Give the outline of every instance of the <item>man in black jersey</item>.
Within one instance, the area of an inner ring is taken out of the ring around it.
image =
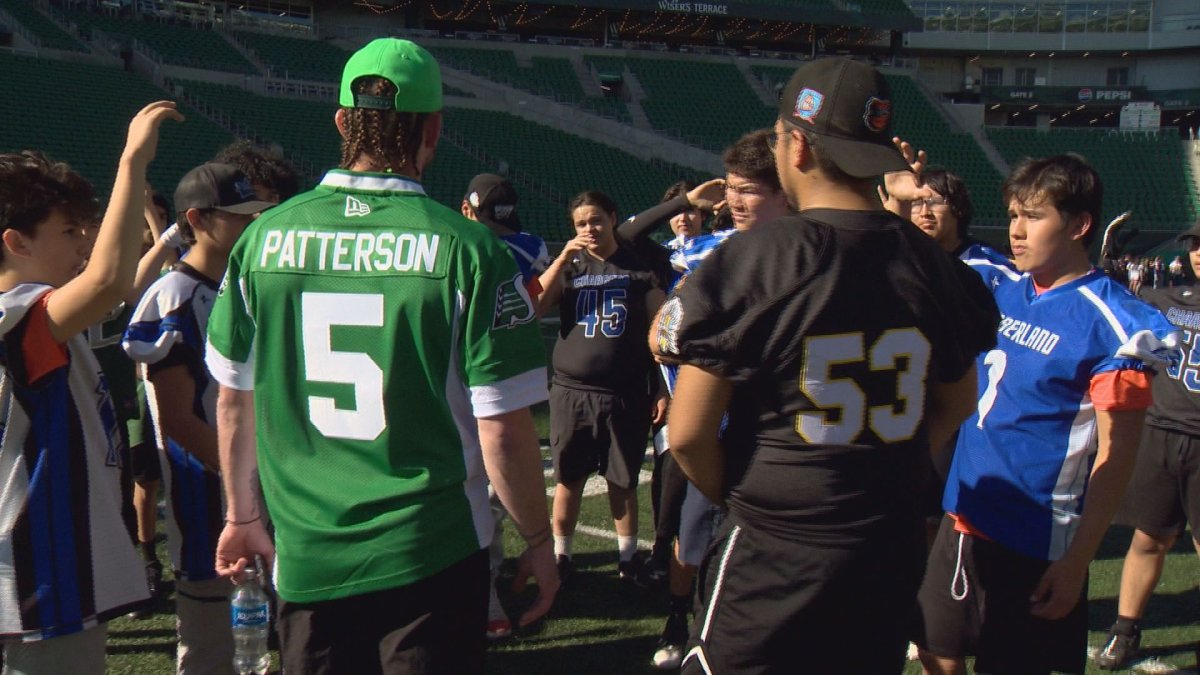
[[[885,78],[867,65],[837,57],[800,67],[784,91],[775,128],[775,158],[782,186],[797,213],[736,236],[710,255],[660,311],[650,340],[653,351],[682,363],[670,417],[670,449],[691,480],[712,500],[726,504],[729,512],[702,566],[697,617],[683,664],[683,673],[900,672],[923,565],[924,541],[920,500],[930,446],[939,447],[975,405],[975,356],[995,344],[997,309],[979,278],[911,224],[882,209],[872,182],[876,176],[909,168],[891,142],[891,99]]]
[[[1143,287],[1139,296],[1163,312],[1169,321],[1182,330],[1184,337],[1179,363],[1152,380],[1153,403],[1148,410],[1135,466],[1116,522],[1136,528],[1123,565],[1117,611],[1117,617],[1094,660],[1103,669],[1123,668],[1139,650],[1141,635],[1139,623],[1161,575],[1165,555],[1188,526],[1192,531],[1192,543],[1200,553],[1200,542],[1194,529],[1200,524],[1200,340],[1200,291],[1194,284],[1155,289]],[[1177,239],[1188,247],[1188,259],[1194,275],[1200,279],[1200,220]]]

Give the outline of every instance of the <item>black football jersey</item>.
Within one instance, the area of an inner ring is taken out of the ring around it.
[[[624,244],[606,260],[600,260],[586,252],[579,252],[563,269],[559,335],[553,352],[554,382],[563,385],[619,392],[645,391],[653,363],[646,341],[651,318],[647,310],[647,294],[658,285],[657,277],[645,261]]]
[[[874,526],[916,514],[929,452],[925,426],[926,395],[931,382],[955,382],[966,373],[979,353],[994,346],[999,315],[990,293],[977,275],[909,223],[888,213],[814,209],[770,223],[733,237],[711,255],[665,305],[654,331],[659,350],[730,379],[735,385],[722,442],[726,450],[726,487],[731,513],[766,527],[776,527],[833,545],[868,537]]]
[[[1169,367],[1162,369],[1153,380],[1152,387],[1153,403],[1147,412],[1147,423],[1157,427],[1200,436],[1200,287],[1190,285],[1156,289],[1144,289],[1138,294],[1141,298],[1161,311],[1172,324],[1180,329],[1183,335],[1183,343],[1180,347],[1179,360]]]

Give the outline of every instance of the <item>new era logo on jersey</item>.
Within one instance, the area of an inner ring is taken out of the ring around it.
[[[512,279],[501,284],[497,289],[493,329],[507,329],[531,321],[535,315],[534,305],[525,286],[521,274],[517,274]]]
[[[367,204],[352,196],[347,195],[345,205],[345,209],[344,214],[346,218],[366,216],[371,213],[371,208]]]

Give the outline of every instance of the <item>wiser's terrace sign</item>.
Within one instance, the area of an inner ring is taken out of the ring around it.
[[[730,15],[729,4],[723,4],[700,2],[679,2],[672,0],[660,0],[657,4],[660,10],[673,12],[715,15]]]

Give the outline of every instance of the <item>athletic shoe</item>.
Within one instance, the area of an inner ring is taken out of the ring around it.
[[[489,641],[501,640],[512,635],[512,625],[498,597],[494,581],[491,585],[488,614],[488,621],[486,625],[485,635]]]
[[[649,581],[647,577],[647,565],[644,558],[640,552],[636,552],[630,560],[618,563],[618,576],[623,581],[629,582],[640,587],[645,588],[649,586]]]
[[[503,619],[490,620],[487,624],[486,629],[486,636],[488,640],[493,641],[501,640],[512,636],[512,624],[507,618]]]
[[[556,563],[559,575],[560,585],[560,590],[565,589],[568,585],[569,581],[576,571],[571,557],[564,555],[556,555]]]
[[[152,607],[159,601],[162,591],[163,566],[159,560],[153,559],[145,564],[145,571],[150,598],[148,602],[140,608],[128,613],[126,617],[136,620],[143,620],[148,618],[153,614]]]
[[[679,668],[688,637],[688,628],[686,614],[673,612],[668,617],[662,634],[657,644],[656,650],[652,658],[652,665],[656,668],[663,670],[673,670]]]
[[[1140,646],[1141,632],[1136,629],[1129,634],[1118,633],[1114,629],[1110,629],[1103,645],[1095,655],[1094,660],[1098,667],[1105,670],[1115,670],[1124,667],[1128,662],[1138,651]]]
[[[666,582],[669,576],[669,561],[670,551],[660,551],[656,548],[651,554],[649,560],[643,569],[643,575],[648,584],[652,586],[657,586]]]

